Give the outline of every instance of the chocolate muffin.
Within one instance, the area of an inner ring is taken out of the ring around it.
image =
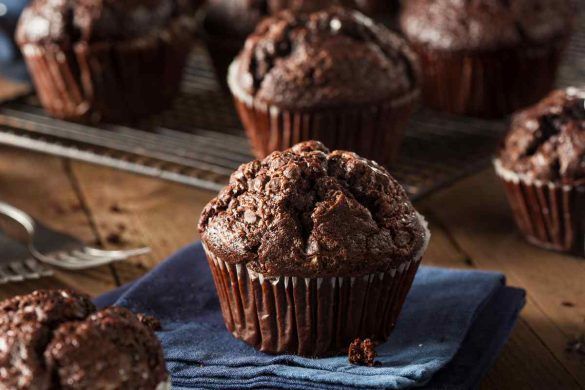
[[[109,308],[96,313],[96,309],[87,296],[66,290],[39,290],[28,295],[11,298],[0,303],[0,358],[0,388],[21,389],[95,389],[118,388],[164,389],[168,381],[165,365],[160,344],[150,328],[142,324],[134,314],[123,308]]]
[[[569,88],[555,91],[536,105],[516,114],[513,118],[509,132],[503,142],[495,161],[496,171],[504,186],[518,226],[529,241],[543,247],[585,256],[585,88]]]
[[[251,0],[209,0],[203,24],[203,36],[218,79],[222,86],[227,89],[227,83],[226,79],[229,65],[244,46],[245,40],[255,29],[258,23],[264,18],[290,8],[294,12],[312,12],[323,9],[333,5],[339,5],[359,10],[371,16],[388,23],[392,22],[392,18],[397,14],[398,0]]]
[[[273,153],[265,159],[244,164],[231,176],[230,183],[204,209],[199,224],[199,228],[217,289],[226,326],[234,335],[264,352],[320,356],[346,352],[349,345],[356,337],[371,338],[378,343],[386,340],[393,328],[428,242],[429,234],[424,219],[416,212],[403,189],[384,168],[351,152],[339,151],[330,152],[320,142],[312,141],[297,145],[286,151]]]
[[[431,107],[456,114],[486,117],[501,117],[537,101],[552,90],[563,51],[571,34],[573,20],[570,0],[409,0],[404,3],[401,18],[402,30],[421,58],[424,79],[423,86],[423,100]]]
[[[228,84],[235,100],[238,112],[257,158],[262,158],[275,150],[283,150],[300,141],[315,139],[323,142],[334,148],[351,150],[385,165],[396,157],[406,124],[415,106],[419,93],[419,71],[416,56],[401,38],[357,11],[335,7],[309,14],[295,14],[289,11],[284,11],[273,17],[265,19],[248,39],[245,47],[229,68]]]
[[[41,102],[49,114],[59,118],[83,121],[131,121],[166,108],[178,91],[184,66],[191,47],[195,25],[194,3],[181,0],[86,1],[70,0],[33,0],[21,15],[16,34],[16,38],[27,64]]]

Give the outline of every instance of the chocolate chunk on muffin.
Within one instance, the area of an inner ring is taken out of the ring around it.
[[[248,39],[245,47],[230,67],[228,83],[236,102],[237,109],[256,156],[261,159],[273,151],[285,149],[300,141],[316,139],[336,148],[351,150],[384,164],[388,163],[396,156],[405,126],[414,108],[419,92],[419,72],[417,58],[403,39],[356,11],[333,7],[319,12],[300,14],[285,11],[263,21]]]
[[[569,88],[555,91],[536,105],[516,114],[513,119],[509,131],[502,144],[495,162],[497,172],[505,187],[517,224],[528,240],[538,245],[548,248],[585,256],[585,140],[585,88]]]
[[[99,388],[130,388],[155,389],[167,380],[167,376],[160,344],[150,329],[142,324],[135,315],[123,308],[112,308],[96,313],[96,309],[87,296],[66,290],[40,290],[27,295],[14,297],[0,303],[0,358],[0,388],[21,389],[76,389]]]
[[[232,176],[229,184],[202,212],[199,228],[218,292],[226,325],[233,334],[263,351],[275,353],[289,352],[312,356],[346,352],[349,343],[357,337],[370,337],[377,341],[385,340],[392,329],[428,241],[429,235],[424,219],[416,212],[402,187],[379,165],[350,152],[340,151],[331,152],[319,142],[309,141],[282,152],[275,152],[263,160],[242,165]],[[234,294],[229,285],[239,285],[251,294]],[[235,300],[242,300],[242,305],[235,305]]]
[[[192,35],[195,27],[194,8],[195,3],[178,0],[138,0],[122,2],[117,1],[33,0],[22,13],[16,33],[16,38],[28,66],[41,102],[47,111],[55,117],[74,120],[109,121],[122,121],[139,119],[143,116],[167,107],[178,90],[184,66],[193,40]]]
[[[425,103],[437,109],[459,114],[487,117],[500,117],[538,101],[552,89],[561,57],[572,30],[573,18],[573,8],[569,0],[483,0],[463,1],[441,0],[409,0],[404,3],[401,18],[402,29],[421,57],[424,78],[423,87],[423,96]]]

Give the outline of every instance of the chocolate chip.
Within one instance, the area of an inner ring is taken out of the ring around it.
[[[256,222],[257,220],[257,216],[254,212],[250,210],[246,210],[244,213],[244,219],[246,223],[252,224]]]

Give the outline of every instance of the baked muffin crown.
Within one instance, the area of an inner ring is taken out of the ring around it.
[[[502,167],[522,176],[528,179],[569,184],[578,183],[585,183],[585,88],[568,88],[554,91],[539,103],[515,115],[512,121],[510,129],[504,140],[499,152],[499,160]]]
[[[496,0],[409,0],[404,2],[404,9],[401,16],[402,29],[410,41],[420,44],[425,44],[437,49],[454,50],[494,49],[525,44],[546,43],[560,36],[568,34],[571,29],[573,9],[570,0],[510,0],[506,1]]]
[[[48,368],[57,372],[61,380],[73,388],[107,388],[113,386],[120,386],[129,388],[156,389],[158,385],[166,380],[167,376],[163,354],[158,341],[150,328],[142,324],[135,314],[122,307],[111,307],[93,314],[83,321],[76,323],[66,323],[57,328],[52,339],[44,353]],[[126,379],[119,382],[120,377]]]
[[[86,42],[114,41],[145,36],[152,33],[156,33],[168,26],[170,20],[181,14],[191,13],[195,8],[195,3],[191,4],[184,0],[130,0],[126,1],[112,0],[33,0],[23,12],[20,18],[16,33],[16,39],[19,44],[34,43],[55,43],[64,45],[79,41]]]
[[[418,88],[419,76],[417,59],[404,40],[360,13],[339,7],[330,7],[325,10],[309,13],[296,13],[284,11],[262,21],[247,41],[244,48],[232,66],[228,79],[233,92],[238,95],[254,96],[255,101],[286,107],[313,107],[366,103],[405,96]]]
[[[154,389],[168,378],[160,344],[149,325],[143,324],[141,319],[127,309],[116,307],[97,312],[88,296],[66,290],[38,290],[30,294],[13,297],[0,303],[0,388],[20,389],[85,388],[129,388]]]
[[[232,176],[229,184],[203,211],[199,225],[203,241],[209,251],[223,260],[233,264],[244,263],[250,269],[266,276],[354,276],[387,271],[411,260],[418,260],[428,238],[425,224],[410,202],[404,190],[388,173],[384,168],[351,152],[339,151],[330,152],[319,142],[309,141],[282,152],[274,152],[263,160],[242,165]]]

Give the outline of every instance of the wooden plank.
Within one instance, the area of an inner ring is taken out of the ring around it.
[[[142,272],[150,268],[183,246],[198,239],[197,224],[202,208],[215,195],[210,192],[156,179],[98,167],[84,163],[74,162],[71,167],[85,203],[90,211],[100,239],[109,248],[129,247],[147,245],[153,249],[151,254],[133,259],[133,263],[142,266]],[[126,282],[134,278],[137,274],[129,272],[121,276],[122,282]]]
[[[585,388],[585,366],[582,361],[568,357],[565,351],[567,341],[575,334],[584,330],[585,306],[585,262],[581,259],[545,251],[525,243],[516,230],[503,193],[494,175],[491,170],[464,180],[448,190],[437,194],[421,203],[422,208],[432,210],[433,214],[447,230],[465,256],[472,259],[478,268],[502,271],[506,274],[509,284],[527,289],[528,295],[528,303],[523,313],[526,324],[544,344],[580,386]],[[523,359],[532,360],[529,354],[522,354]],[[575,305],[569,308],[562,302],[569,302]],[[559,378],[565,373],[558,371]]]
[[[23,95],[30,93],[31,89],[30,84],[22,82],[18,82],[6,79],[7,78],[0,77],[0,102],[10,100]]]
[[[482,383],[482,389],[501,389],[505,388],[516,389],[540,387],[550,389],[557,388],[568,389],[579,388],[578,384],[551,352],[549,349],[527,324],[526,320],[521,318],[518,325],[514,330],[509,340],[495,364]],[[436,216],[434,212],[425,204],[416,204],[420,212],[424,214],[429,223],[432,234],[432,239],[422,264],[437,266],[467,269],[474,269],[478,267],[459,245],[456,238]],[[528,311],[534,313],[533,309]]]
[[[87,242],[94,242],[96,238],[92,230],[85,212],[65,170],[61,159],[40,154],[25,152],[21,150],[0,146],[0,198],[26,211],[49,227],[73,235]],[[102,267],[93,270],[74,273],[57,271],[54,277],[43,279],[39,281],[18,283],[0,286],[0,299],[19,294],[27,293],[38,288],[75,288],[94,295],[110,289],[115,285],[110,271],[107,267]]]

